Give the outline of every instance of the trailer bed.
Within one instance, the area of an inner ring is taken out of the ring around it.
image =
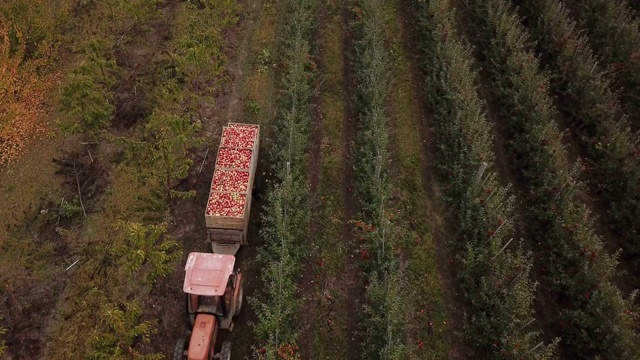
[[[205,212],[205,219],[209,240],[213,242],[245,244],[251,206],[251,192],[253,188],[258,159],[260,132],[259,126],[251,124],[230,123],[223,130],[216,158],[216,164],[210,187],[209,198]],[[244,173],[248,173],[248,178]]]

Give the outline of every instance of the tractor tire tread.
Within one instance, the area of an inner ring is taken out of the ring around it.
[[[173,360],[183,360],[185,359],[184,354],[184,350],[185,350],[188,343],[188,340],[190,336],[190,333],[189,333],[184,336],[183,336],[178,340],[174,349],[173,358]]]
[[[220,354],[220,359],[223,360],[231,360],[231,342],[227,341],[223,342]]]
[[[244,297],[244,286],[242,285],[240,289],[240,290],[236,306],[235,310],[233,315],[234,317],[239,315],[243,307]]]

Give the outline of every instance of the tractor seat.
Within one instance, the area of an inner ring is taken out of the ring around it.
[[[199,301],[198,312],[201,312],[213,314],[217,314],[223,312],[219,308],[219,304],[220,298],[212,296],[201,296]]]

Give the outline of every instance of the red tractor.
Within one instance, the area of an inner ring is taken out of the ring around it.
[[[186,271],[183,290],[186,294],[187,309],[192,330],[175,345],[174,360],[230,360],[231,342],[224,342],[220,353],[214,354],[218,328],[233,330],[233,323],[232,318],[240,313],[243,301],[243,293],[242,274],[234,271],[235,257],[231,255],[191,252],[188,257],[185,267]]]

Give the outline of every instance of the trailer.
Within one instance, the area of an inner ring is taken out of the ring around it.
[[[241,246],[248,243],[247,234],[251,205],[253,185],[257,168],[260,134],[260,129],[258,125],[237,123],[229,123],[222,131],[214,172],[212,178],[207,206],[205,210],[205,218],[207,230],[207,240],[211,242],[213,253],[235,255]]]

